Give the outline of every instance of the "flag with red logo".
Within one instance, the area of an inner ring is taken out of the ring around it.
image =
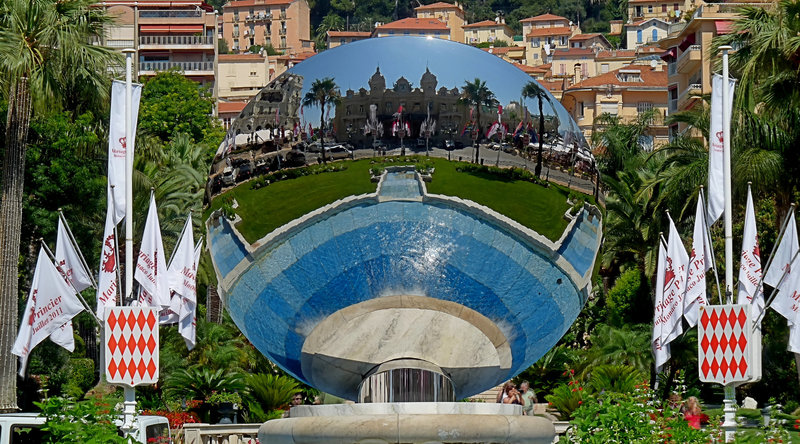
[[[126,140],[125,123],[125,100],[126,86],[124,82],[114,81],[112,85],[109,130],[108,167],[108,203],[114,207],[114,216],[113,221],[116,226],[125,216],[126,200],[126,183],[125,179],[126,163],[126,147],[134,148],[139,106],[142,89],[142,85],[133,84],[131,102],[131,131],[133,139],[129,144]]]
[[[698,196],[692,243],[692,249],[689,256],[689,263],[686,288],[684,315],[690,327],[696,326],[699,316],[699,307],[703,306],[708,304],[706,292],[706,273],[712,266],[712,257],[713,251],[707,233],[705,218],[703,194],[701,190]]]
[[[748,303],[752,304],[756,307],[753,312],[757,315],[763,310],[765,303],[763,292],[762,277],[762,271],[759,244],[753,202],[751,191],[748,185],[748,189],[741,256],[738,283],[738,303],[743,304]]]
[[[659,246],[656,273],[656,279],[654,304],[655,310],[651,345],[654,357],[656,370],[659,371],[662,366],[668,361],[671,356],[670,344],[661,342],[667,332],[663,332],[664,320],[662,313],[663,311],[663,304],[664,288],[663,284],[665,276],[666,250],[664,243],[659,237]]]
[[[93,282],[89,272],[85,267],[76,246],[73,243],[62,218],[59,218],[57,233],[57,238],[55,252],[55,257],[56,265],[64,276],[67,282],[71,284],[77,292],[81,291],[92,286]]]
[[[97,300],[96,308],[98,317],[104,317],[105,307],[117,305],[118,280],[117,277],[118,258],[117,245],[115,235],[115,225],[113,221],[113,208],[109,207],[107,211],[103,240],[100,258],[100,265],[98,277]]]
[[[663,332],[666,336],[662,336],[663,343],[668,343],[679,336],[683,331],[682,321],[684,304],[683,299],[685,295],[689,258],[679,234],[672,220],[668,215],[670,227],[664,275],[664,294],[661,314],[664,320]]]
[[[164,251],[154,194],[151,193],[150,205],[144,230],[141,246],[137,260],[134,278],[140,286],[139,302],[140,306],[166,307],[170,305],[170,294],[169,285],[171,281],[167,269],[166,255]]]
[[[24,376],[28,358],[32,349],[46,338],[69,321],[84,309],[72,287],[65,281],[42,247],[40,249],[28,299],[16,340],[11,351],[15,355],[20,358],[20,376]]]
[[[722,215],[724,208],[724,141],[723,100],[723,89],[724,83],[722,75],[714,74],[712,81],[712,88],[710,118],[709,145],[709,182],[708,191],[709,195],[707,217],[709,225],[713,224]],[[727,100],[727,115],[730,120],[734,92],[735,80],[729,78],[729,96]]]

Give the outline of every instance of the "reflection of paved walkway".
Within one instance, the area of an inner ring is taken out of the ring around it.
[[[513,154],[483,148],[480,153],[485,165],[513,166],[533,171],[535,162]],[[567,173],[553,168],[549,170],[549,181],[589,195],[593,194],[594,186],[592,180],[571,176]],[[448,152],[440,148],[432,148],[428,154],[434,157],[445,158],[456,160],[470,161],[475,155],[472,146]],[[370,149],[359,149],[353,152],[356,159],[374,157],[375,152]],[[416,150],[406,146],[406,155],[425,154],[425,150]],[[400,148],[394,148],[386,151],[386,155],[400,155]],[[547,164],[545,163],[542,172],[543,176],[547,175]],[[600,201],[604,200],[601,194]]]

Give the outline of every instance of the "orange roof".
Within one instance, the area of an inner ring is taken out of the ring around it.
[[[231,1],[224,5],[223,8],[230,7],[247,7],[252,6],[275,5],[279,5],[290,4],[295,0],[237,0],[235,1]]]
[[[568,21],[568,19],[564,17],[555,15],[553,14],[547,13],[541,15],[520,20],[521,23],[531,22],[546,21],[550,21],[561,20]]]
[[[218,113],[222,114],[223,113],[240,113],[244,108],[247,104],[247,102],[218,102]]]
[[[563,88],[564,84],[562,80],[556,80],[550,81],[544,80],[546,81],[539,81],[539,83],[550,91],[552,92],[555,91],[561,91]]]
[[[572,36],[570,40],[575,41],[583,40],[587,40],[596,37],[601,36],[601,34],[599,33],[588,33],[584,34],[580,34],[573,36]]]
[[[532,67],[530,66],[517,63],[513,63],[514,67],[515,66],[524,72],[528,74],[537,73],[541,73],[542,71],[536,67]]]
[[[495,21],[491,20],[486,20],[466,25],[465,25],[461,28],[476,28],[487,27],[506,26],[505,24],[501,23],[496,23]]]
[[[372,34],[369,32],[345,31],[327,31],[327,37],[362,37],[367,38]]]
[[[460,9],[460,7],[456,5],[444,2],[436,2],[434,3],[420,6],[415,8],[415,10],[440,9]]]
[[[266,59],[259,54],[219,54],[218,59],[220,62],[225,61],[247,61],[254,60],[263,61]]]
[[[629,27],[634,26],[639,26],[648,22],[655,20],[663,23],[668,24],[666,21],[657,17],[654,17],[645,19],[626,25]]]
[[[590,48],[569,48],[567,49],[559,49],[555,50],[552,54],[553,57],[564,56],[587,56],[589,55],[594,56],[594,51]]]
[[[375,30],[443,30],[450,31],[446,24],[437,19],[425,18],[426,19],[410,18],[406,18],[379,26]]]
[[[570,35],[572,32],[569,27],[552,27],[548,28],[536,28],[532,29],[530,33],[525,37],[539,37],[551,35]]]
[[[315,52],[304,52],[298,54],[282,55],[278,57],[277,56],[277,60],[284,61],[289,61],[293,62],[298,63],[307,59],[315,55]]]
[[[635,58],[636,54],[635,50],[602,50],[598,52],[595,58],[597,59],[610,58]]]
[[[597,76],[589,78],[577,84],[573,85],[568,89],[575,89],[597,87],[603,87],[607,85],[611,85],[631,87],[663,88],[665,92],[667,88],[667,80],[668,76],[666,70],[656,71],[648,66],[636,65],[629,65],[619,69]],[[642,81],[622,81],[617,76],[621,71],[638,72]]]

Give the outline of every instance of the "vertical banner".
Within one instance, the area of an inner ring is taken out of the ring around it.
[[[117,259],[118,261],[117,242],[115,235],[115,225],[113,221],[113,208],[109,206],[107,210],[107,214],[102,244],[98,279],[97,298],[97,315],[99,319],[104,313],[105,307],[110,306],[114,306],[117,304],[118,282],[117,276],[118,268]]]
[[[724,210],[724,172],[723,157],[724,135],[723,108],[723,76],[714,73],[712,81],[711,110],[709,138],[709,163],[708,206],[707,217],[709,226],[719,219]],[[729,78],[729,96],[727,102],[728,106],[727,115],[731,115],[735,84],[735,80]]]
[[[125,174],[125,160],[126,150],[129,145],[132,150],[135,145],[135,139],[138,117],[139,104],[143,85],[133,84],[131,109],[132,131],[133,139],[128,143],[125,132],[125,93],[126,87],[125,82],[114,80],[112,86],[112,90],[109,129],[108,172],[108,180],[109,206],[114,206],[113,222],[116,226],[125,216],[126,197]]]

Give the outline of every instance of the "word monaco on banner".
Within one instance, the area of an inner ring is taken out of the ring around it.
[[[761,379],[760,359],[754,359],[754,353],[761,354],[760,337],[753,336],[751,304],[701,305],[698,327],[698,351],[699,377],[702,382],[712,382],[725,385],[752,382]]]
[[[139,385],[157,384],[159,377],[159,343],[158,310],[154,307],[115,306],[106,308],[105,315],[105,372],[107,381],[112,384],[120,384],[132,387]]]

